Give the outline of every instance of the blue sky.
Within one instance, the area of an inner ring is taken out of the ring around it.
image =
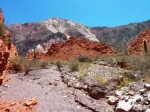
[[[47,19],[53,17],[58,17],[68,19],[70,19],[74,21],[79,22],[88,26],[108,26],[112,27],[113,26],[117,26],[131,23],[132,22],[138,22],[145,21],[150,19],[150,0],[0,0],[0,6],[3,10],[3,13],[5,17],[5,23],[7,24],[22,23],[31,22],[35,22]]]

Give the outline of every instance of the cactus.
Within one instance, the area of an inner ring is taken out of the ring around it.
[[[36,57],[36,51],[34,50],[33,58],[35,61]]]
[[[146,40],[142,41],[144,42],[144,51],[146,55],[148,53],[147,46],[147,41]]]

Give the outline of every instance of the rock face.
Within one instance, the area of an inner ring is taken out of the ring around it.
[[[10,34],[7,30],[4,29],[3,33],[0,35],[0,83],[1,85],[6,74],[7,70],[8,67],[10,62],[9,61],[10,59],[16,56],[17,56],[17,51],[15,46],[11,43]],[[3,24],[4,20],[4,18],[2,14],[2,10],[0,8],[0,24]]]
[[[129,53],[131,54],[138,55],[142,55],[144,52],[144,39],[146,41],[147,47],[150,45],[150,28],[148,28],[148,29],[139,34],[136,40],[132,43]]]
[[[99,56],[99,55],[115,53],[115,50],[111,47],[106,44],[107,43],[98,42],[94,42],[87,39],[83,38],[70,37],[70,39],[61,44],[62,43],[56,43],[51,45],[51,46],[48,50],[48,52],[44,53],[39,50],[31,50],[27,53],[26,58],[32,58],[36,53],[36,58],[39,59],[44,59],[61,60],[66,60],[77,57],[81,55],[92,56]]]

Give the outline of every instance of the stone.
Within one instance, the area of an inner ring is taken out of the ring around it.
[[[117,105],[116,110],[115,112],[130,112],[131,111],[135,101],[132,99],[130,99],[126,102],[125,100],[121,101],[119,101]]]
[[[150,112],[150,108],[146,109],[146,111],[144,112]]]
[[[92,89],[89,91],[89,96],[90,96],[95,99],[97,99],[104,98],[106,94],[106,92],[104,88],[102,87],[95,86],[90,88]]]
[[[150,98],[150,93],[149,94],[148,92],[147,97]]]
[[[129,95],[133,96],[135,93],[134,91],[129,91],[128,94]]]
[[[116,96],[121,96],[123,93],[123,91],[116,90],[115,93]]]
[[[142,94],[144,94],[145,91],[146,93],[146,89],[141,89],[138,91]]]
[[[134,104],[133,109],[132,107],[133,112],[145,112],[146,108],[148,108],[144,105],[138,104]]]
[[[126,102],[129,100],[130,96],[126,96],[125,99]]]
[[[35,105],[37,104],[37,100],[35,99],[30,99],[26,101],[25,101],[24,105],[26,106],[30,106]]]
[[[150,90],[150,84],[144,84],[144,88],[148,90]]]
[[[118,98],[114,96],[109,96],[108,101],[107,101],[109,105],[115,105],[117,102]]]
[[[133,98],[136,102],[140,102],[144,99],[143,98],[142,96],[137,94],[137,96],[136,94]]]

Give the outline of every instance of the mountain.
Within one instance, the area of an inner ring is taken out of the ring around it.
[[[120,49],[120,48],[124,48],[126,47],[126,43],[130,40],[131,40],[137,37],[138,34],[150,27],[150,20],[147,21],[138,23],[133,23],[126,25],[115,27],[95,27],[91,28],[91,32],[96,35],[96,36],[100,41],[105,42],[114,47]]]
[[[90,32],[90,28],[82,24],[69,20],[57,18],[52,18],[50,19],[35,23],[15,24],[7,26],[8,30],[11,32],[12,38],[13,43],[17,46],[18,53],[23,56],[26,54],[29,49],[34,48],[39,44],[45,43],[49,42],[47,43],[51,44],[55,42],[62,42],[66,40],[71,36],[82,37],[86,37],[91,40],[95,41],[99,41],[98,40],[95,35]]]
[[[150,20],[144,22],[138,23],[133,23],[126,25],[115,27],[93,27],[91,28],[84,25],[80,23],[65,19],[57,18],[51,18],[46,20],[38,22],[32,23],[18,24],[8,25],[7,27],[8,29],[11,33],[13,43],[17,46],[17,48],[19,55],[24,56],[27,52],[29,49],[36,48],[37,45],[45,44],[50,45],[53,43],[58,42],[63,42],[72,36],[80,38],[84,37],[90,39],[88,40],[96,41],[100,41],[105,42],[110,45],[116,48],[125,48],[128,41],[134,39],[141,32],[150,27]]]

